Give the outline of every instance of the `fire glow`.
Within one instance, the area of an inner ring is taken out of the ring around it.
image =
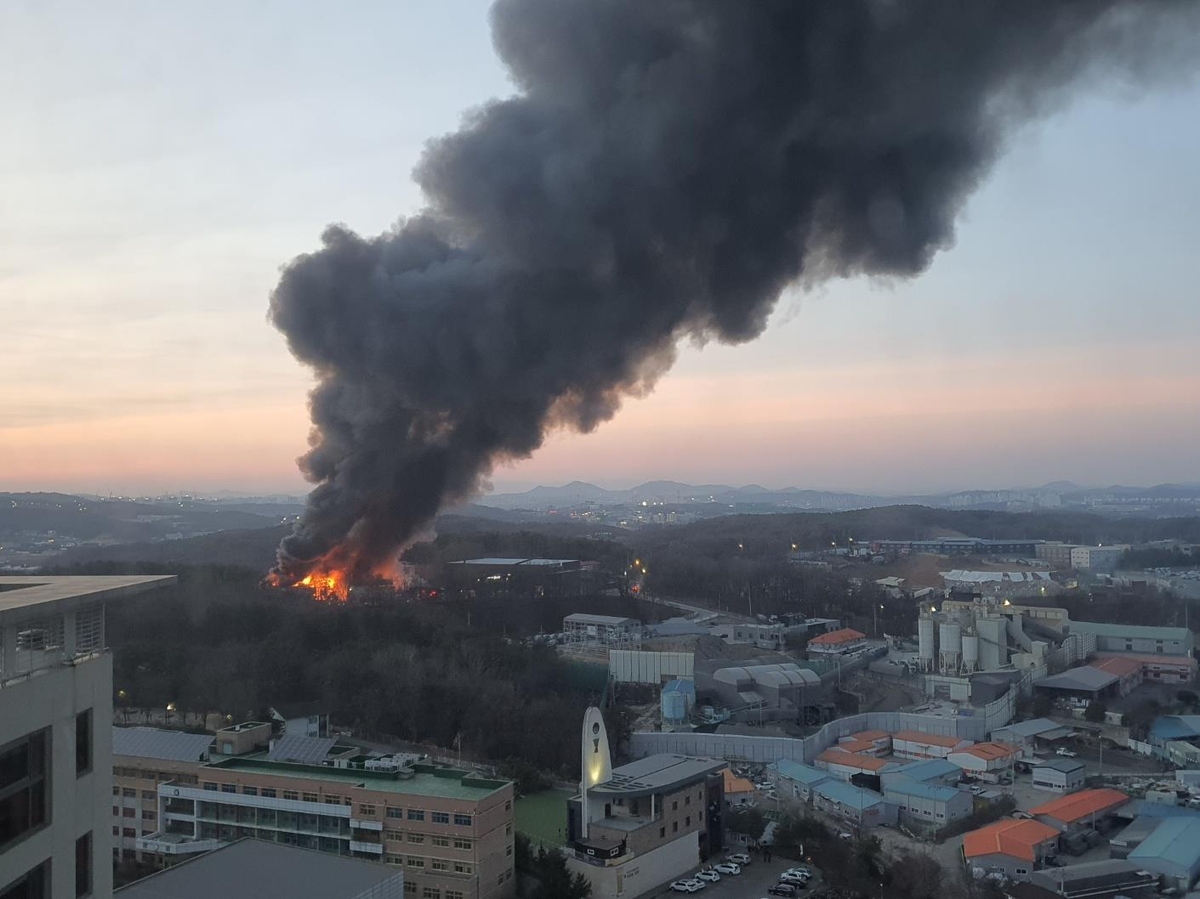
[[[350,572],[342,568],[319,563],[302,577],[297,579],[299,573],[288,576],[277,571],[271,573],[266,580],[272,587],[308,590],[314,599],[321,602],[347,602],[352,586],[376,587],[388,586],[397,591],[403,589],[406,580],[401,566],[396,562],[384,563],[364,577],[351,577]]]

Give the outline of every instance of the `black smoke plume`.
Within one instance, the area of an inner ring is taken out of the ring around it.
[[[922,272],[935,252],[953,244],[955,214],[989,169],[1013,128],[1056,107],[1079,82],[1113,74],[1138,81],[1194,50],[1199,2],[1173,0],[498,0],[491,12],[495,46],[518,91],[469,113],[460,131],[432,141],[414,173],[428,207],[381,236],[365,238],[338,224],[324,231],[321,249],[291,261],[271,298],[270,315],[297,358],[314,369],[311,448],[299,464],[314,486],[302,521],[280,548],[278,574],[296,577],[321,564],[362,574],[393,558],[444,506],[477,494],[496,463],[530,456],[555,426],[587,431],[613,416],[625,396],[645,394],[671,365],[681,339],[743,342],[758,336],[784,287],[857,274],[905,277]]]

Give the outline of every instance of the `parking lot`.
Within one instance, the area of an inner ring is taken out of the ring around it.
[[[656,897],[686,897],[690,895],[707,899],[769,899],[767,889],[777,883],[780,874],[798,863],[792,860],[775,858],[770,862],[764,862],[756,856],[751,865],[743,867],[741,875],[723,876],[720,882],[707,884],[706,888],[694,894],[673,892],[668,885],[650,895]],[[800,897],[810,893],[821,884],[821,872],[812,865],[807,865],[814,874],[807,887],[799,892]],[[692,878],[700,868],[698,867],[680,879]],[[714,858],[709,861],[714,864],[720,859]]]

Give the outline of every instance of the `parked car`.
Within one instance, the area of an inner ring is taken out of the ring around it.
[[[783,873],[798,874],[806,877],[810,877],[812,873],[811,869],[806,866],[798,865],[788,869]]]
[[[751,864],[751,857],[745,853],[737,853],[727,856],[726,861],[741,866],[746,866]]]
[[[844,840],[851,840],[854,838],[852,834],[848,832],[838,832],[838,838]]]
[[[722,875],[740,875],[741,869],[739,865],[731,862],[723,862],[714,866],[714,869]]]
[[[785,871],[779,877],[779,882],[801,886],[806,884],[809,878],[808,875],[795,872]]]
[[[693,879],[697,879],[712,882],[717,882],[721,879],[719,874],[716,870],[709,868],[711,869],[704,869],[697,873]]]
[[[1056,750],[1056,755],[1071,758],[1076,758],[1077,753],[1065,747],[1058,747]]]
[[[698,891],[702,888],[699,881],[688,879],[690,880],[677,880],[670,885],[670,889],[676,892],[693,893]]]
[[[768,889],[768,893],[773,896],[790,897],[794,897],[798,895],[799,889],[797,885],[785,883],[778,883]]]

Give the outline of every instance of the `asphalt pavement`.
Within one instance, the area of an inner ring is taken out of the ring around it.
[[[750,865],[743,867],[741,875],[722,875],[721,881],[709,884],[699,892],[690,894],[672,891],[669,884],[647,895],[655,897],[695,897],[699,899],[770,899],[767,889],[777,883],[780,874],[799,863],[791,859],[773,858],[771,862],[764,862],[757,854]],[[822,881],[820,870],[809,863],[805,865],[814,873],[806,889],[799,891],[799,896],[803,897],[818,887]],[[702,867],[698,867],[677,879],[687,879],[694,876]],[[714,858],[709,863],[715,864],[722,859]]]

